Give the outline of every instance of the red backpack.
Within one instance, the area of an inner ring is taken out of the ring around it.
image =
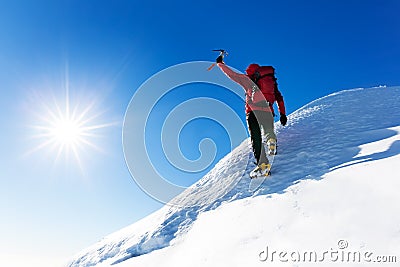
[[[275,69],[271,66],[261,66],[254,70],[254,73],[249,76],[257,85],[260,90],[258,90],[252,93],[253,95],[252,97],[253,103],[261,102],[265,98],[271,105],[277,100],[275,96],[275,92],[277,89],[277,84],[275,76]]]

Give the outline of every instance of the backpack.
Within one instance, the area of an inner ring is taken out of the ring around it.
[[[256,88],[252,93],[251,97],[252,101],[255,105],[261,104],[259,105],[266,105],[265,100],[271,105],[276,101],[275,92],[278,90],[277,85],[277,80],[275,76],[275,69],[271,66],[259,66],[250,77],[253,81],[258,87],[258,91]]]

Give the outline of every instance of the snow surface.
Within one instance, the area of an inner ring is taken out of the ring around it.
[[[299,266],[316,265],[297,255],[315,256],[321,266],[397,266],[400,261],[400,176],[396,168],[400,162],[400,87],[376,88],[347,90],[330,95],[314,101],[290,115],[288,125],[284,127],[276,125],[279,145],[273,168],[273,175],[259,186],[250,182],[248,175],[254,165],[247,163],[253,161],[249,140],[245,140],[242,144],[224,158],[201,180],[177,197],[186,204],[183,208],[166,206],[138,222],[106,237],[97,243],[83,251],[70,262],[69,267],[95,266],[102,267],[113,265],[119,267],[142,266],[255,266]],[[344,262],[348,253],[359,256],[360,263]],[[206,201],[219,193],[225,189],[226,195],[211,203]],[[384,260],[398,263],[378,263]]]

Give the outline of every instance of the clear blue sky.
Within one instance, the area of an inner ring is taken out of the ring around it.
[[[284,95],[289,113],[314,99],[341,89],[387,85],[400,85],[400,2],[396,0],[278,1],[93,1],[39,1],[1,1],[0,6],[0,101],[1,109],[0,122],[2,129],[0,144],[0,209],[2,216],[0,224],[0,259],[8,266],[26,266],[24,259],[28,260],[30,266],[53,267],[58,263],[108,234],[138,220],[162,206],[141,191],[132,180],[125,164],[121,142],[122,121],[129,102],[136,89],[149,77],[162,69],[179,63],[198,60],[214,60],[215,56],[210,49],[225,48],[231,53],[225,62],[242,71],[251,62],[276,66],[281,91]],[[47,147],[26,156],[26,152],[38,145],[31,126],[38,124],[38,113],[63,98],[68,86],[72,104],[80,102],[79,108],[94,100],[93,114],[100,114],[91,121],[96,125],[112,122],[112,126],[98,129],[92,141],[102,152],[88,148],[81,151],[82,170],[78,168],[74,160],[59,156]],[[220,131],[215,125],[202,132],[195,127],[203,129],[205,124],[193,125],[199,135],[192,138],[187,134],[184,150],[189,156],[193,153],[190,145],[199,138]],[[213,134],[217,144],[222,143],[218,158],[229,152],[222,134]],[[222,91],[205,90],[203,95],[222,99],[227,98]],[[172,107],[180,97],[163,99]]]

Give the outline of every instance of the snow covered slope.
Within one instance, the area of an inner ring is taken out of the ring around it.
[[[328,257],[333,252],[371,252],[366,260],[377,261],[376,255],[395,256],[400,262],[400,193],[400,178],[396,168],[400,162],[400,86],[342,91],[314,101],[290,115],[288,125],[284,127],[277,126],[279,149],[273,168],[273,176],[258,187],[249,182],[248,172],[255,166],[247,163],[253,159],[248,139],[218,163],[212,171],[178,197],[187,204],[185,208],[167,206],[138,222],[104,238],[75,257],[69,266],[108,266],[112,264],[123,267],[130,266],[185,266],[189,263],[193,266],[261,266],[271,262],[275,265],[281,263],[278,252],[287,252],[283,258],[289,266],[303,266],[305,261],[293,261],[289,252],[304,252],[313,251],[320,261],[323,257],[324,266],[339,263]],[[224,196],[210,203],[206,200],[219,193],[222,189],[227,191]],[[223,189],[225,184],[234,184],[234,188]],[[271,251],[276,251],[275,258],[271,260]]]

